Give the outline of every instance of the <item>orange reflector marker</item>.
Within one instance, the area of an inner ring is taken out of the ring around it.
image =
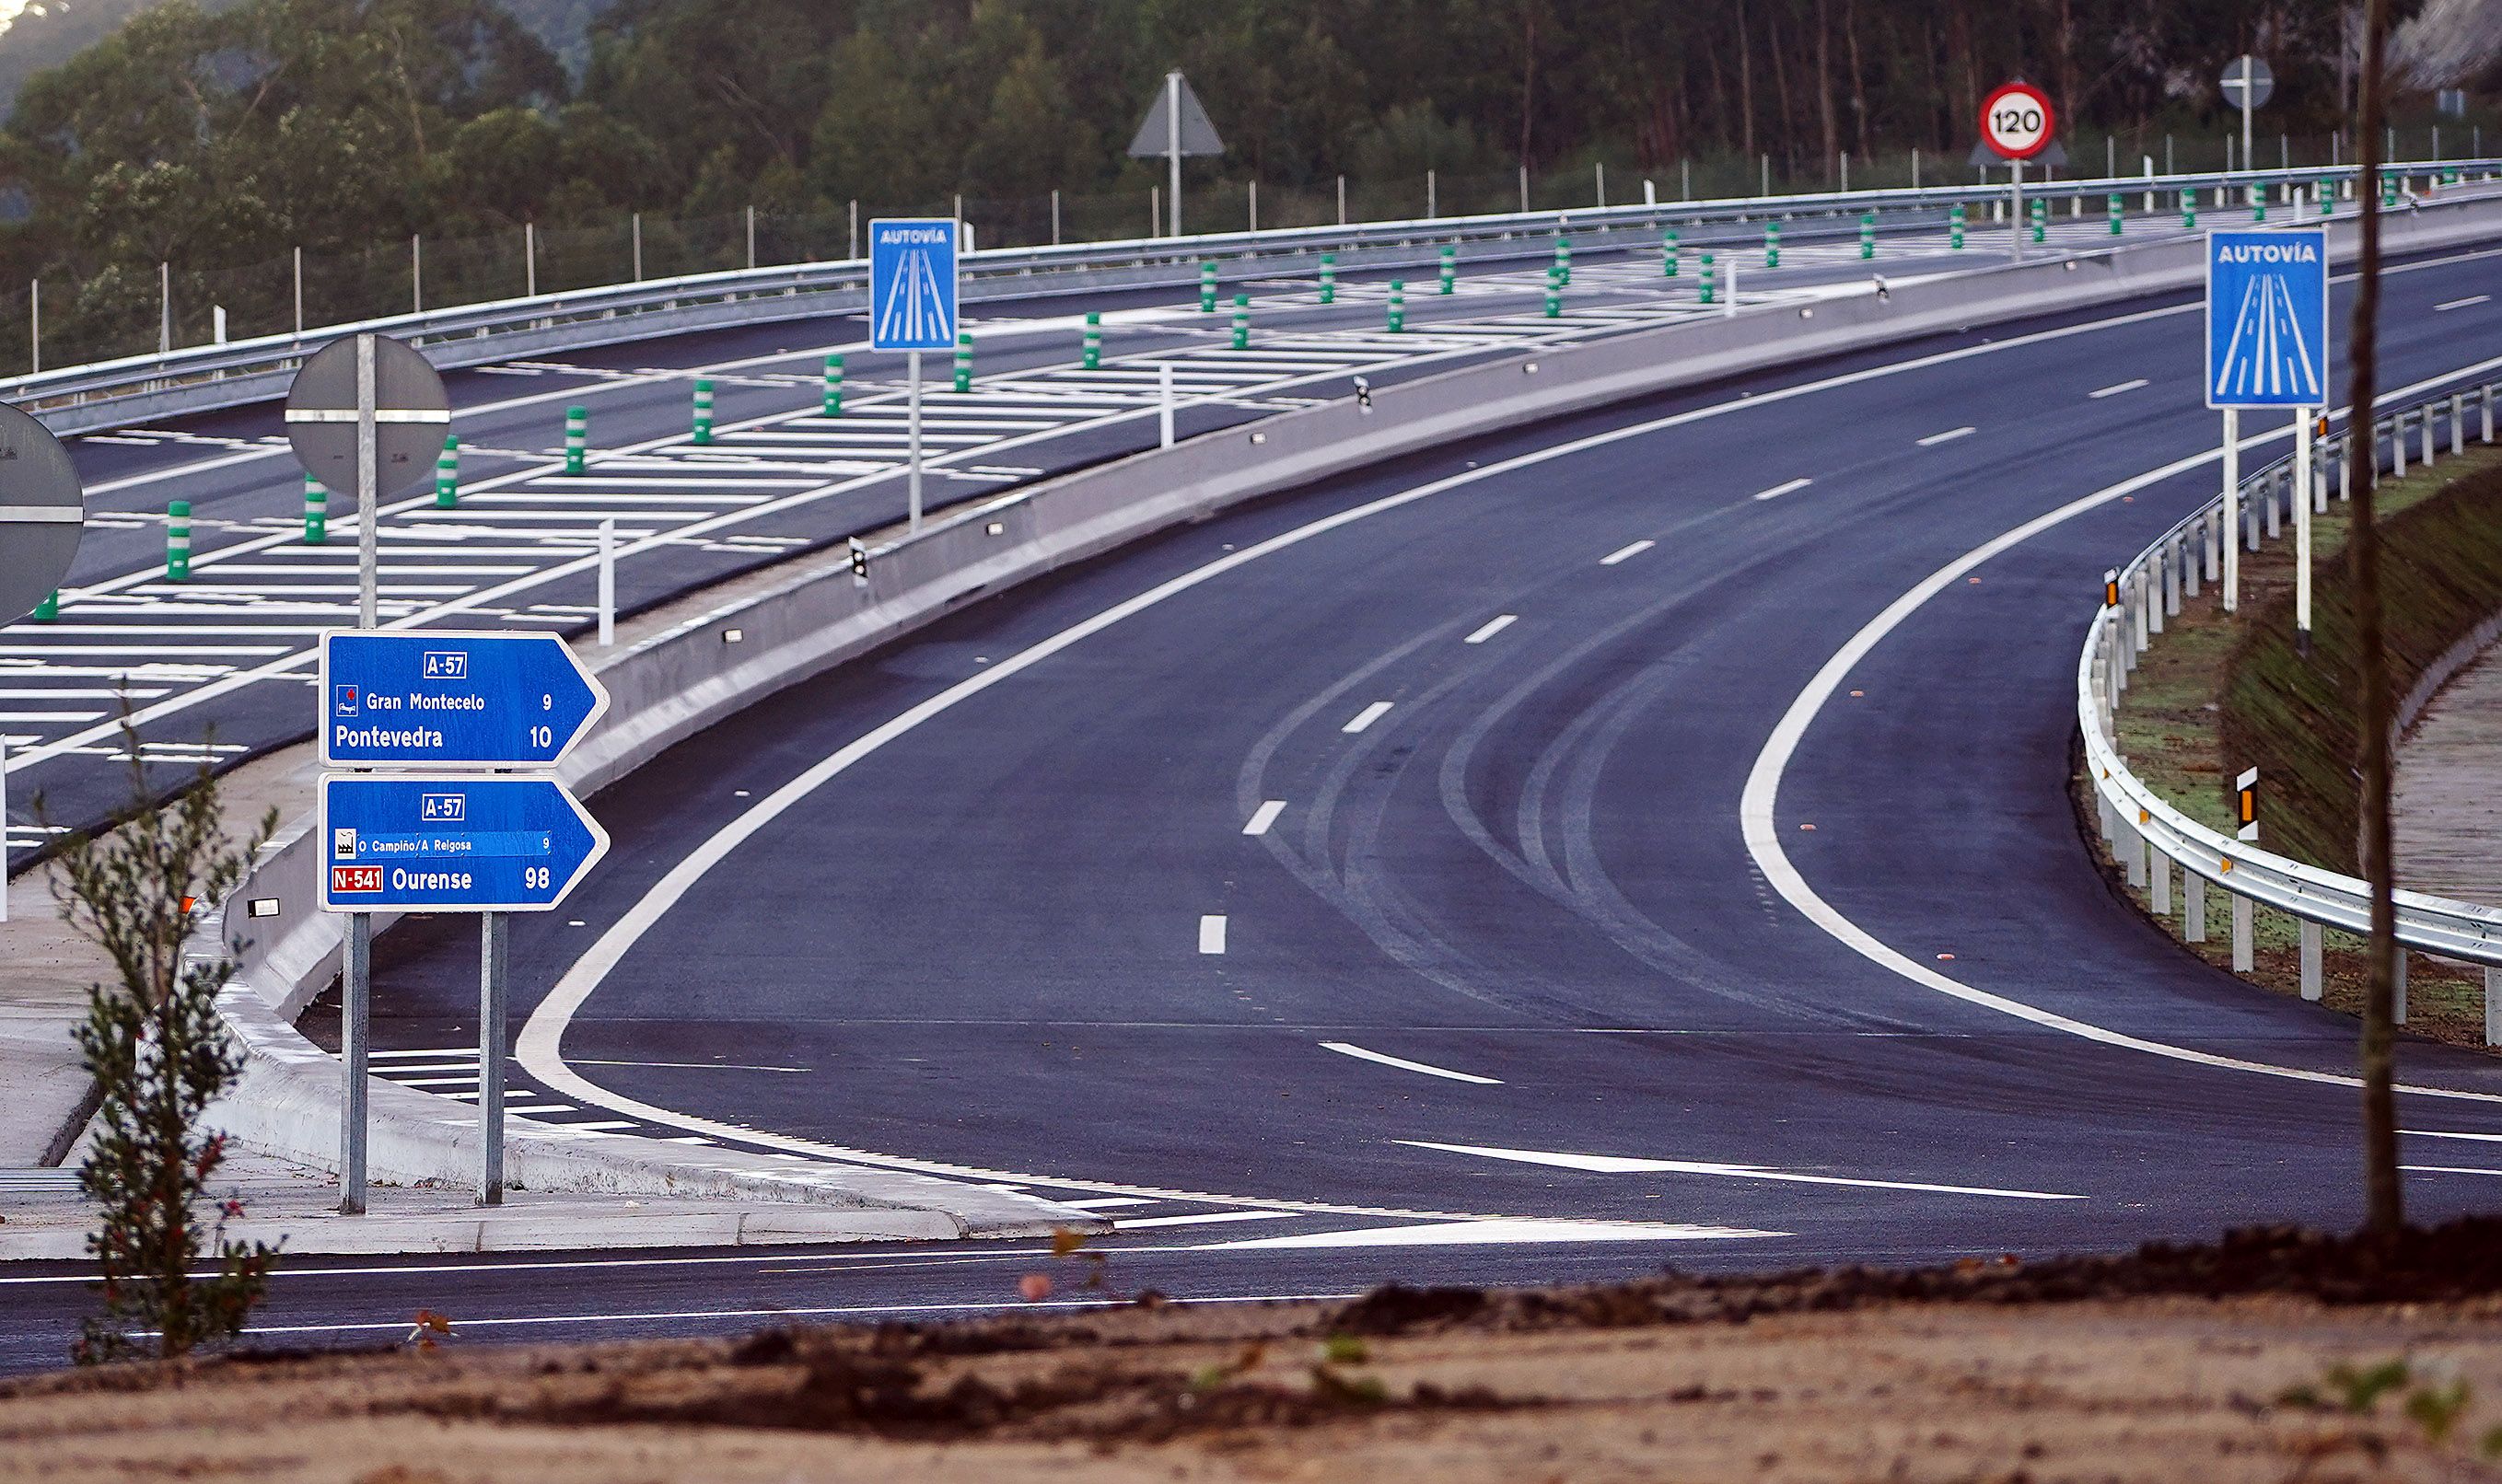
[[[2119,586],[2116,569],[2107,570],[2104,587],[2105,607],[2116,607],[2119,603]]]
[[[186,894],[182,897],[180,903],[180,909],[183,914],[188,915],[195,909],[196,897]]]

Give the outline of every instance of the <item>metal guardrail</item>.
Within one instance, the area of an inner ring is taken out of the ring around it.
[[[445,368],[670,332],[845,312],[865,306],[866,263],[853,260],[699,274],[414,313],[0,379],[0,399],[35,413],[56,431],[81,431],[126,419],[210,410],[273,396],[310,350],[347,333],[369,331],[405,339]],[[1348,268],[1430,262],[1425,253],[1452,244],[1474,256],[1530,255],[1522,237],[1572,231],[1593,246],[1676,224],[1735,223],[1796,219],[1876,217],[1881,227],[1901,230],[1912,216],[2005,200],[2003,186],[1944,186],[1672,202],[973,252],[963,259],[967,301],[1173,282],[1207,261],[1238,264],[1336,253],[1358,254]],[[2081,203],[2085,197],[2174,197],[2207,192],[2221,208],[2228,195],[2291,203],[2306,186],[2351,186],[2353,166],[2049,182],[2028,185],[2028,198]],[[2398,181],[2464,182],[2502,175],[2502,157],[2388,165]]]
[[[2353,426],[2323,440],[2315,462],[2313,489],[2300,492],[2292,455],[2264,465],[2240,482],[2238,528],[2228,532],[2221,493],[2182,520],[2114,574],[2078,662],[2077,706],[2102,835],[2132,886],[2146,891],[2158,917],[2171,914],[2171,865],[2181,867],[2183,935],[2194,943],[2206,939],[2205,887],[2222,888],[2231,903],[2233,967],[2247,972],[2253,964],[2251,907],[2262,906],[2292,916],[2300,926],[2300,986],[2303,998],[2317,1000],[2323,990],[2323,928],[2369,934],[2369,883],[2259,849],[2205,827],[2162,798],[2132,773],[2115,741],[2115,715],[2139,657],[2203,583],[2219,581],[2224,539],[2236,539],[2253,553],[2290,523],[2293,498],[2309,497],[2316,512],[2348,495],[2361,456],[2397,475],[2463,450],[2471,437],[2491,445],[2502,384],[2485,384],[2394,410],[2372,421],[2366,449]],[[2502,1044],[2502,910],[2404,890],[2395,893],[2397,938],[2408,948],[2484,965],[2486,1042]],[[2402,955],[2397,1018],[2405,1020]]]

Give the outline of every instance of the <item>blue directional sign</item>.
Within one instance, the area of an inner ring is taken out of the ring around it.
[[[2213,408],[2324,407],[2330,385],[2327,244],[2324,230],[2262,231],[2212,231],[2208,237],[2207,405]]]
[[[555,634],[361,630],[326,632],[321,637],[320,761],[328,766],[547,766],[557,761],[607,707],[606,692]]]
[[[323,849],[319,905],[329,912],[460,912],[547,910],[560,902],[583,873],[607,852],[609,838],[563,787],[545,776],[323,775],[316,823]]]
[[[957,295],[958,221],[946,219],[881,219],[870,221],[870,291],[871,348],[878,351],[930,351],[954,349],[958,333]]]

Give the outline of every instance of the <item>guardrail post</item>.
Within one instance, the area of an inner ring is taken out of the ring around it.
[[[2183,937],[2186,942],[2203,944],[2207,939],[2205,900],[2207,881],[2193,871],[2183,869]]]
[[[2395,947],[2394,958],[2392,1020],[2394,1024],[2404,1026],[2408,1019],[2408,952],[2402,944]]]
[[[2496,387],[2488,383],[2483,389],[2482,396],[2483,410],[2483,441],[2488,444],[2495,442],[2495,418]]]
[[[2159,917],[2168,917],[2171,912],[2171,893],[2172,863],[2169,858],[2159,852],[2150,850],[2148,862],[2150,881],[2150,910]]]
[[[2277,540],[2282,532],[2282,507],[2285,503],[2284,496],[2290,476],[2288,471],[2282,476],[2269,478],[2263,499],[2266,540]]]
[[[184,500],[169,501],[166,551],[166,579],[172,582],[187,581],[191,547],[190,503]]]
[[[1967,207],[1960,202],[1952,206],[1949,216],[1949,244],[1951,250],[1960,251],[1964,249],[1967,220]]]
[[[2162,603],[2158,618],[2176,616],[2180,613],[2181,600],[2180,574],[2181,544],[2178,537],[2164,543],[2161,556],[2162,566],[2161,574]]]
[[[1558,287],[1570,286],[1572,271],[1572,246],[1569,237],[1559,236],[1556,240],[1553,264],[1551,272]]]
[[[2141,810],[2137,821],[2125,822],[2122,836],[2127,881],[2132,888],[2143,890],[2148,886],[2148,860],[2152,847],[2143,831],[2144,814]]]
[[[2228,893],[2231,902],[2232,939],[2232,966],[2235,972],[2251,972],[2254,967],[2253,925],[2253,904],[2250,898],[2237,894]]]
[[[1700,256],[1699,303],[1707,307],[1715,303],[1716,283],[1715,256],[1712,253],[1705,252]]]
[[[1859,254],[1861,260],[1872,260],[1876,254],[1876,216],[1872,213],[1864,213],[1860,219]]]
[[[822,417],[833,417],[841,415],[844,387],[844,358],[839,353],[826,356],[823,374]]]
[[[2407,458],[2405,443],[2405,414],[2394,414],[2388,422],[2392,478],[2404,478],[2407,473]],[[2377,437],[2378,429],[2377,424],[2375,430]]]
[[[447,436],[436,460],[435,479],[435,503],[438,508],[450,509],[456,507],[458,473],[457,434]]]
[[[1319,269],[1319,302],[1324,305],[1334,304],[1336,287],[1336,257],[1334,253],[1323,253],[1320,258]]]
[[[1439,251],[1439,294],[1448,295],[1455,293],[1457,254],[1457,245],[1446,244]]]
[[[1248,350],[1250,335],[1250,298],[1247,292],[1237,292],[1234,297],[1231,326],[1231,348],[1237,351]]]
[[[1216,263],[1212,261],[1202,261],[1200,266],[1200,308],[1202,313],[1213,313],[1216,307],[1218,271]]]
[[[303,542],[308,545],[322,545],[326,539],[326,489],[309,473],[304,480],[303,512]]]
[[[2307,1001],[2320,1001],[2323,994],[2323,935],[2321,924],[2306,920],[2299,923],[2299,981],[2301,997]]]
[[[2485,966],[2483,974],[2485,1026],[2485,1041],[2488,1046],[2502,1044],[2502,966]]]
[[[693,443],[697,446],[709,446],[713,440],[715,390],[711,379],[699,379],[694,383],[693,398]]]
[[[1391,281],[1386,315],[1387,329],[1393,333],[1404,332],[1404,305],[1403,281]]]
[[[2168,586],[2168,572],[2149,573],[2142,580],[2144,615],[2143,627],[2150,643],[2151,635],[2163,633],[2165,613],[2165,590]]]
[[[581,475],[585,469],[587,447],[587,407],[577,405],[568,408],[565,421],[564,472],[569,475]]]
[[[2438,420],[2435,404],[2427,404],[2418,410],[2421,457],[2422,464],[2428,471],[2436,463],[2437,425]]]
[[[1086,314],[1082,339],[1082,368],[1088,370],[1099,370],[1101,345],[1100,313],[1091,311]]]
[[[2194,519],[2190,530],[2183,539],[2181,584],[2184,597],[2194,597],[2199,593],[2206,542],[2208,516],[2202,513]]]
[[[2451,440],[2451,454],[2456,455],[2464,453],[2465,396],[2463,392],[2452,392],[2450,405]]]
[[[968,331],[960,331],[953,358],[953,388],[960,393],[970,392],[973,371],[973,335]]]
[[[1767,223],[1765,241],[1765,267],[1770,268],[1777,268],[1779,261],[1780,234],[1780,223],[1776,220]]]
[[[1663,252],[1663,276],[1669,278],[1677,277],[1679,272],[1680,249],[1679,233],[1672,227],[1664,232],[1662,244]]]

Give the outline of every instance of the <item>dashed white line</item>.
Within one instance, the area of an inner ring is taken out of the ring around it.
[[[1497,1086],[1504,1084],[1498,1079],[1451,1069],[1391,1056],[1339,1040],[1319,1043],[1322,1049],[1367,1062],[1450,1080],[1478,1085]]]
[[[1516,622],[1516,615],[1505,614],[1497,617],[1467,636],[1463,642],[1471,645],[1481,644]]]
[[[2103,388],[2089,393],[2089,399],[2100,399],[2127,392],[2149,385],[2148,380],[2141,378]]]
[[[2468,307],[2488,301],[2492,297],[2488,294],[2479,294],[2435,305],[2435,312],[2444,312]]]
[[[1769,501],[1807,487],[1813,482],[1810,478],[1801,477],[1756,493],[1752,498],[1757,501]]]
[[[1223,915],[1201,915],[1199,928],[1199,951],[1203,955],[1223,955],[1226,951],[1228,918]]]
[[[1348,734],[1360,733],[1368,728],[1392,709],[1393,702],[1377,701],[1367,706],[1341,727],[1342,732]]]
[[[1602,558],[1601,564],[1611,566],[1622,562],[1654,547],[1655,542],[1644,538],[1621,548]]]
[[[1285,800],[1266,800],[1252,815],[1244,826],[1242,833],[1248,836],[1265,835],[1285,808]]]
[[[1971,435],[1977,430],[1974,426],[1966,425],[1921,438],[1915,441],[1919,447],[1932,447]]]

